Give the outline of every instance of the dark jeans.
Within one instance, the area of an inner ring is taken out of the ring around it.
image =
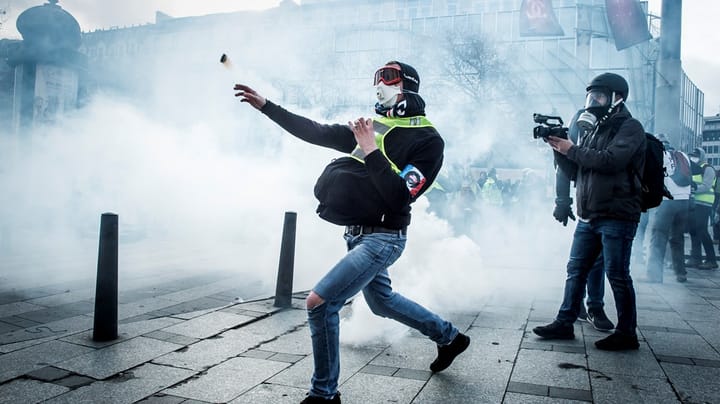
[[[604,218],[594,220],[590,222],[579,221],[574,234],[569,261],[567,265],[567,276],[563,301],[557,317],[558,321],[571,325],[577,318],[584,291],[589,273],[597,259],[602,255],[602,259],[605,271],[613,292],[617,310],[618,323],[615,330],[624,334],[635,335],[637,323],[635,293],[629,270],[630,258],[633,240],[637,227],[635,222]]]
[[[647,278],[662,282],[663,278],[664,261],[667,245],[669,241],[673,268],[676,275],[687,275],[684,263],[684,230],[687,225],[689,204],[689,200],[664,200],[658,208],[653,211],[649,222],[650,240],[649,256],[647,263]]]
[[[690,223],[689,230],[691,238],[691,251],[690,255],[692,260],[699,261],[702,259],[701,248],[705,250],[706,257],[706,261],[710,263],[716,263],[717,261],[713,243],[708,231],[709,221],[712,206],[699,204],[695,201],[693,210],[690,219]]]
[[[596,260],[587,277],[587,298],[586,302],[587,310],[592,312],[593,311],[603,309],[604,305],[604,295],[605,289],[603,261],[602,254]]]

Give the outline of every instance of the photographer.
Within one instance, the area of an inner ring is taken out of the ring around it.
[[[624,103],[630,90],[625,79],[617,74],[603,73],[592,80],[587,88],[585,109],[576,120],[581,132],[576,145],[572,140],[549,135],[548,144],[554,149],[559,167],[576,185],[576,198],[578,218],[570,253],[563,302],[555,320],[551,324],[535,327],[532,331],[541,337],[551,339],[574,339],[574,323],[578,317],[588,275],[596,261],[601,258],[614,295],[617,311],[618,323],[614,333],[594,343],[597,348],[603,350],[637,350],[639,346],[636,332],[637,322],[635,294],[629,268],[632,245],[641,213],[642,188],[637,173],[643,171],[647,141],[642,124],[632,117]]]
[[[602,253],[593,265],[587,276],[587,310],[585,303],[581,304],[578,318],[588,322],[596,329],[602,331],[610,331],[615,327],[604,311],[604,300],[605,286]],[[573,200],[570,196],[570,177],[556,165],[556,196],[553,214],[556,220],[566,226],[569,219],[575,220],[572,209]],[[568,135],[572,142],[576,143],[579,136],[579,128],[576,120],[585,109],[581,109],[576,112],[569,124]]]

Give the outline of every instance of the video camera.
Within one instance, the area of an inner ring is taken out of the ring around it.
[[[568,138],[568,128],[563,126],[563,121],[561,117],[557,116],[549,116],[536,113],[533,113],[533,118],[534,122],[539,124],[541,124],[533,128],[533,138],[535,139],[542,138],[543,140],[547,140],[548,136],[553,136],[566,139]]]

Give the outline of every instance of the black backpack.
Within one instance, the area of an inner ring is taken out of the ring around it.
[[[665,149],[662,143],[653,135],[646,132],[647,145],[645,155],[645,163],[642,175],[634,170],[641,182],[642,190],[642,195],[641,208],[643,212],[661,205],[660,204],[665,196],[669,199],[674,199],[665,185],[664,179],[667,175],[664,166],[664,153]]]
[[[692,181],[692,175],[689,163],[687,157],[685,157],[681,151],[677,150],[672,150],[670,153],[674,166],[674,171],[670,176],[673,181],[677,185],[681,187],[685,187],[691,185]]]

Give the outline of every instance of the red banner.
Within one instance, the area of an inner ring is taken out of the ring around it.
[[[520,36],[563,36],[564,32],[558,21],[553,8],[551,0],[523,0],[520,9],[520,23],[519,21]]]
[[[638,0],[606,0],[607,19],[612,33],[615,40],[615,46],[618,51],[648,40],[652,38],[648,28],[647,18]]]

